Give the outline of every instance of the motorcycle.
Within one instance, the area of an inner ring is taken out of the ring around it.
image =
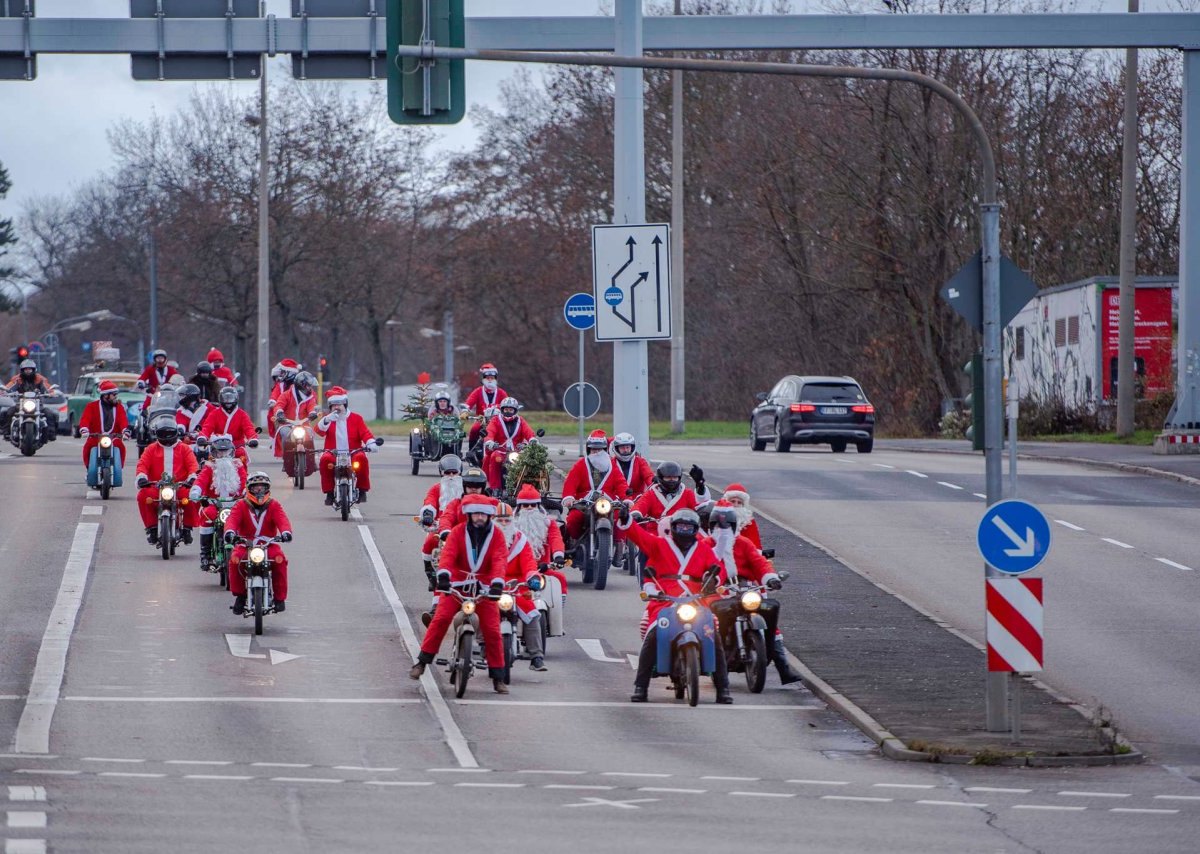
[[[164,477],[157,485],[158,494],[157,498],[158,542],[156,548],[160,549],[163,560],[169,560],[183,539],[183,527],[182,523],[183,505],[189,500],[186,496],[187,484],[177,484],[171,477]]]
[[[284,421],[279,424],[278,430],[283,431],[282,446],[285,473],[292,479],[295,488],[303,490],[306,477],[312,476],[316,470],[313,432],[307,421]]]
[[[442,596],[452,596],[460,602],[461,608],[452,621],[454,658],[437,658],[436,663],[447,667],[450,684],[455,685],[455,696],[460,699],[464,696],[469,679],[476,668],[486,669],[486,664],[476,660],[474,655],[476,647],[475,641],[480,629],[476,608],[478,602],[494,598],[489,595],[488,589],[477,582],[461,587],[453,587],[448,591],[443,591]]]
[[[204,571],[218,574],[218,583],[225,589],[229,589],[228,570],[228,565],[232,549],[224,541],[225,524],[232,509],[239,499],[235,498],[225,499],[217,499],[205,498],[203,503],[218,507],[217,516],[213,523],[213,538],[210,556],[204,567]]]
[[[564,599],[561,582],[553,576],[545,574],[544,570],[549,568],[550,564],[541,564],[538,569],[543,571],[541,589],[534,593],[535,601],[542,620],[542,645],[544,653],[548,648],[548,638],[565,636],[564,615]]]
[[[165,415],[174,421],[176,411],[178,407],[178,395],[175,386],[165,385],[159,387],[151,397],[150,404],[139,411],[135,434],[139,457],[149,445],[153,444],[155,440],[150,425],[158,416]]]
[[[737,607],[731,630],[723,638],[726,643],[726,658],[729,671],[744,673],[748,690],[752,693],[761,693],[764,689],[769,659],[767,651],[767,625],[765,619],[757,612],[762,603],[765,587],[743,580],[737,584],[720,588],[721,594],[729,594],[737,598]]]
[[[485,453],[484,446],[485,439],[489,425],[492,419],[500,414],[498,407],[489,407],[482,416],[475,416],[469,420],[479,424],[479,429],[475,440],[468,448],[462,459],[471,466],[482,467]]]
[[[413,429],[409,436],[410,442],[411,472],[414,476],[419,474],[420,462],[425,461],[437,461],[450,454],[460,455],[462,444],[467,435],[464,429],[462,418],[456,413],[434,415]]]
[[[334,509],[340,514],[342,522],[348,520],[351,507],[359,502],[360,497],[357,482],[358,461],[352,459],[354,455],[365,452],[365,447],[347,451],[336,451],[334,462]],[[374,440],[375,446],[381,446],[384,441],[381,437]]]
[[[9,427],[9,441],[18,448],[23,456],[31,456],[48,441],[48,430],[46,417],[43,411],[42,395],[34,391],[28,391],[21,394],[17,403],[17,410],[12,417]]]
[[[100,434],[96,449],[97,470],[96,474],[98,489],[102,500],[108,500],[114,481],[116,470],[116,458],[114,450],[114,439],[119,435],[110,431]]]
[[[269,555],[268,546],[282,541],[277,537],[256,537],[252,544],[246,538],[237,538],[237,543],[249,546],[244,559],[239,562],[238,570],[245,580],[247,595],[247,604],[242,616],[245,618],[254,617],[254,633],[260,636],[263,632],[263,617],[274,612],[274,603],[271,573],[273,563]]]
[[[701,675],[710,676],[716,671],[716,623],[712,613],[704,603],[704,599],[713,594],[703,591],[678,597],[661,594],[650,595],[641,593],[643,600],[667,602],[671,605],[661,611],[657,619],[657,636],[656,659],[653,676],[668,676],[672,680],[676,699],[686,699],[690,706],[697,706],[699,699],[699,680]],[[706,587],[711,576],[706,575]]]
[[[614,502],[600,490],[594,490],[585,497],[575,501],[571,509],[583,512],[588,526],[574,549],[574,564],[583,568],[583,584],[594,584],[594,590],[605,590],[610,563],[613,538],[613,520]]]

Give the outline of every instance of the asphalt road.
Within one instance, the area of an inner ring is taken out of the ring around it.
[[[453,701],[440,671],[418,684],[407,679],[416,616],[428,600],[417,554],[421,537],[411,517],[432,477],[411,478],[403,449],[389,444],[374,459],[375,487],[359,518],[343,524],[321,503],[318,490],[275,489],[296,525],[288,612],[269,617],[265,635],[252,639],[250,622],[228,612],[229,596],[199,570],[194,545],[166,563],[143,540],[129,486],[108,503],[86,497],[76,440],[62,440],[29,459],[0,456],[0,483],[8,503],[0,532],[0,747],[0,799],[5,799],[4,852],[41,851],[350,851],[498,841],[591,851],[623,849],[717,851],[739,844],[845,852],[1191,851],[1200,825],[1200,785],[1168,767],[1039,770],[902,764],[885,761],[860,733],[804,690],[769,677],[766,693],[754,698],[734,682],[735,705],[679,706],[656,682],[648,706],[628,705],[640,604],[632,579],[617,575],[603,593],[574,586],[567,607],[567,637],[550,640],[547,674],[518,665],[509,697],[494,696],[483,678],[472,682],[465,702]],[[945,529],[938,535],[916,533],[889,550],[875,533],[852,559],[891,565],[901,577],[906,562],[945,563],[945,607],[966,609],[970,584],[956,576],[980,568],[951,532],[979,510],[942,498],[916,499],[909,474],[874,487],[866,473],[826,456],[758,457],[751,466],[719,447],[711,450],[713,479],[734,471],[779,514],[794,504],[806,532],[842,551],[833,532],[874,527],[882,515]],[[1100,575],[1102,547],[1080,543]],[[1061,516],[1085,528],[1097,524],[1090,515]],[[853,485],[851,497],[836,497],[839,480]],[[1158,539],[1164,557],[1186,558]]]

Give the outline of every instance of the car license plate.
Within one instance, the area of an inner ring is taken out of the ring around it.
[[[828,406],[821,409],[822,413],[829,415],[844,415],[848,413],[847,407],[841,406]]]

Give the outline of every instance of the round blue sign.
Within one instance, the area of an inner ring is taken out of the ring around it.
[[[611,306],[619,305],[623,300],[623,292],[618,288],[613,286],[605,290],[604,295],[604,299],[607,304]]]
[[[592,328],[595,324],[595,301],[593,295],[589,293],[575,293],[566,300],[563,310],[565,320],[572,328],[582,331]]]
[[[1032,570],[1043,561],[1050,547],[1051,537],[1048,520],[1036,506],[1019,500],[1000,501],[988,509],[981,520],[977,534],[977,545],[986,563],[1005,574],[1018,575]]]

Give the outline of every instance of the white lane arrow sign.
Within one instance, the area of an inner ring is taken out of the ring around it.
[[[265,653],[250,653],[252,638],[249,634],[224,634],[225,638],[231,654],[238,658],[253,659],[265,659],[269,658],[272,665],[280,664],[303,657],[299,655],[292,654],[271,648]]]
[[[622,663],[624,659],[609,657],[604,650],[603,645],[600,639],[581,638],[577,638],[576,642],[591,659],[602,662]]]
[[[1004,553],[1011,557],[1032,557],[1035,553],[1035,536],[1032,528],[1026,527],[1025,538],[1021,538],[999,515],[992,517],[992,521],[1000,531],[1017,547],[1004,549]]]

